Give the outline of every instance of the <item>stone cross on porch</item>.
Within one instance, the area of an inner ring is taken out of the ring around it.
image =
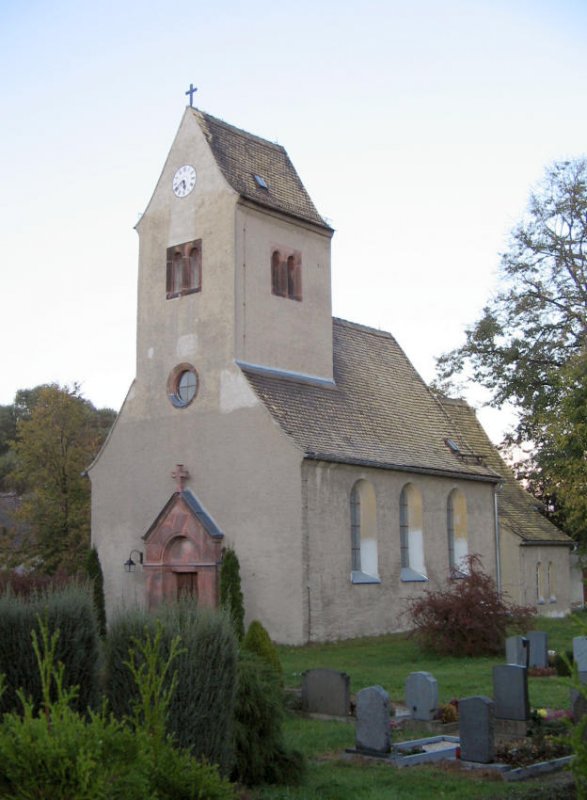
[[[184,484],[185,480],[189,477],[189,471],[185,470],[183,464],[177,464],[175,470],[171,474],[173,478],[177,481],[177,491],[180,493],[184,491]]]

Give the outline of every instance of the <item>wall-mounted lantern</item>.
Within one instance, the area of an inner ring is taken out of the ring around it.
[[[143,563],[143,552],[134,549],[130,552],[128,560],[124,562],[124,566],[127,572],[133,572],[137,566],[137,562],[133,560],[133,554],[137,554],[135,555],[138,556],[138,562],[141,566]]]

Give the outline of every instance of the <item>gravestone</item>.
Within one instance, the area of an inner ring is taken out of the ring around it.
[[[389,753],[391,745],[390,716],[389,694],[380,686],[372,686],[359,691],[356,697],[356,750],[364,752],[385,754]]]
[[[529,719],[530,712],[528,692],[528,672],[526,668],[518,665],[505,664],[493,667],[493,682],[494,716],[500,719],[525,721]]]
[[[345,673],[330,669],[318,668],[303,672],[302,689],[302,708],[304,712],[343,717],[350,713],[350,677]]]
[[[583,693],[572,687],[570,694],[570,705],[574,723],[577,724],[587,713],[587,699]]]
[[[584,684],[587,683],[587,636],[573,637],[573,656],[579,675],[580,682]]]
[[[461,760],[482,763],[489,763],[493,761],[494,753],[494,704],[489,698],[482,696],[474,696],[459,700],[459,727],[461,754]]]
[[[527,667],[529,662],[529,643],[527,638],[522,636],[511,636],[506,639],[506,663]]]
[[[529,667],[543,668],[548,667],[548,654],[547,633],[539,631],[530,631],[527,635],[529,646]]]
[[[405,689],[405,702],[411,713],[413,719],[426,721],[434,719],[438,706],[438,685],[436,679],[428,672],[421,671],[411,673],[406,680]]]

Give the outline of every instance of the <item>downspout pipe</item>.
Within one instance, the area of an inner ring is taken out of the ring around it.
[[[500,595],[502,590],[501,571],[500,533],[499,518],[499,504],[498,495],[504,483],[497,483],[494,489],[494,529],[495,541],[496,563],[496,582],[497,590]]]

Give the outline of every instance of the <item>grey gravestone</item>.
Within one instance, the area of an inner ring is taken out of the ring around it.
[[[509,664],[513,664],[528,667],[529,647],[529,643],[527,638],[522,636],[511,636],[506,639],[506,662]]]
[[[303,673],[302,692],[302,708],[304,712],[322,714],[332,716],[347,716],[350,712],[350,679],[347,674],[335,670],[318,668],[309,670]]]
[[[548,667],[548,656],[547,633],[538,631],[532,631],[527,634],[527,638],[529,643],[529,666],[541,668]]]
[[[359,691],[356,697],[356,749],[359,751],[385,754],[390,751],[391,743],[390,720],[390,706],[388,693],[380,686],[372,686]]]
[[[528,719],[530,711],[528,693],[528,672],[525,667],[507,664],[493,667],[493,681],[494,713],[496,718],[510,720],[518,720],[523,721]]]
[[[438,706],[438,685],[436,680],[430,673],[422,671],[423,672],[414,672],[409,675],[406,681],[405,688],[405,701],[411,713],[413,719],[418,720],[430,720],[434,719]]]
[[[459,725],[461,756],[461,760],[482,763],[489,763],[493,761],[494,753],[494,704],[489,698],[481,696],[474,696],[459,700]]]
[[[573,657],[578,669],[579,673],[583,672],[587,672],[587,636],[573,637]]]

